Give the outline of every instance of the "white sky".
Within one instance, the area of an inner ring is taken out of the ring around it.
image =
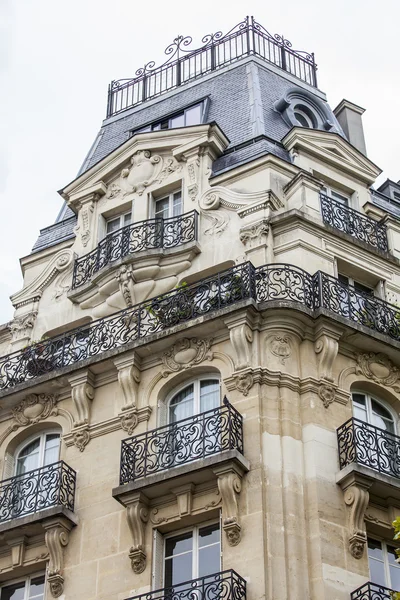
[[[0,323],[10,320],[14,314],[8,296],[23,287],[18,258],[29,254],[41,228],[53,223],[63,202],[57,191],[74,178],[105,116],[108,83],[113,79],[132,77],[137,69],[151,60],[163,63],[163,51],[177,34],[192,35],[194,47],[199,47],[202,36],[220,30],[224,33],[251,13],[271,34],[280,33],[291,41],[294,48],[316,52],[319,86],[326,94],[333,109],[343,97],[367,109],[363,117],[368,155],[384,172],[379,181],[388,177],[396,181],[400,179],[399,62],[399,27],[400,6],[398,0],[337,0],[329,3],[322,0],[297,0],[240,2],[236,0],[202,0],[198,2],[185,0],[140,2],[132,0],[0,0],[0,62],[1,84],[0,105]]]

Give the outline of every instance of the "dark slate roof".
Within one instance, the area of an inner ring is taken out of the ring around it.
[[[77,218],[74,214],[73,216],[40,230],[40,235],[32,249],[32,253],[38,252],[46,248],[61,242],[75,237],[75,234],[73,230],[77,222]]]
[[[381,191],[371,189],[371,197],[373,204],[384,210],[396,218],[400,218],[400,202],[399,202],[380,192]]]

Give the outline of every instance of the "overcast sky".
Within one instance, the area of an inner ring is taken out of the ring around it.
[[[8,297],[23,286],[18,258],[29,254],[41,228],[53,223],[63,202],[56,191],[74,178],[105,116],[108,82],[113,79],[133,77],[137,68],[152,60],[162,63],[164,50],[177,34],[192,35],[194,48],[199,46],[203,35],[220,30],[225,33],[248,14],[252,14],[271,34],[280,33],[291,41],[294,48],[316,52],[319,87],[326,93],[332,109],[344,97],[367,109],[363,117],[368,155],[384,172],[379,181],[388,177],[397,181],[400,177],[400,140],[399,103],[400,94],[398,25],[400,13],[399,0],[336,0],[330,3],[322,0],[297,0],[240,2],[236,0],[167,1],[99,0],[0,0],[0,69],[1,73],[0,116],[0,324],[12,319],[13,309]]]

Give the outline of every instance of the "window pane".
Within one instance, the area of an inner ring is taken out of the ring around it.
[[[120,228],[120,217],[118,217],[107,222],[107,234],[112,233]]]
[[[60,437],[58,434],[51,434],[46,436],[45,452],[44,459],[44,465],[48,465],[58,461],[59,457],[59,453]]]
[[[380,428],[390,432],[394,433],[394,423],[392,418],[390,414],[382,405],[375,401],[371,399],[372,411],[372,424]]]
[[[131,223],[131,212],[124,214],[124,226],[130,225]]]
[[[366,399],[364,395],[352,393],[353,413],[354,417],[366,422],[367,420]]]
[[[215,522],[215,524],[204,527],[199,530],[199,548],[209,545],[217,543],[219,544],[220,540],[219,524]]]
[[[37,438],[23,449],[20,453],[17,462],[16,474],[19,475],[27,472],[34,469],[38,468],[39,464],[39,456],[40,438]]]
[[[332,198],[346,206],[348,205],[348,198],[345,196],[337,192],[333,191],[331,193]]]
[[[165,579],[164,586],[167,587],[174,586],[185,581],[192,579],[192,552],[187,552],[189,553],[179,555],[179,556],[168,559],[165,562]]]
[[[191,384],[174,396],[170,403],[169,412],[169,422],[172,423],[177,421],[191,416],[194,414],[194,388],[193,384]]]
[[[169,199],[168,197],[156,201],[155,204],[155,217],[158,218],[168,218],[169,214]]]
[[[355,281],[354,283],[354,287],[356,291],[360,292],[367,295],[372,296],[374,295],[373,290],[373,289],[360,283]]]
[[[348,277],[339,273],[338,276],[338,280],[343,284],[347,286],[349,285],[349,281]]]
[[[191,552],[192,549],[193,535],[191,531],[171,538],[167,538],[165,544],[165,556],[168,557],[175,556],[182,553]]]
[[[201,123],[202,111],[202,104],[197,105],[190,108],[185,111],[185,125],[187,126],[200,124]]]
[[[210,410],[219,406],[220,395],[219,382],[218,380],[204,380],[200,382],[200,412],[204,412]]]
[[[220,571],[220,544],[216,544],[203,548],[199,549],[199,571],[198,576],[200,577],[212,574]]]
[[[173,212],[172,216],[178,216],[183,213],[182,212],[182,197],[181,192],[178,192],[173,194]]]
[[[374,540],[368,539],[368,553],[370,576],[370,580],[374,583],[380,585],[386,585],[385,572],[383,560],[383,555],[382,548],[380,543]]]
[[[170,126],[171,128],[182,127],[185,125],[185,118],[183,113],[181,114],[176,116],[170,119]]]
[[[1,593],[0,600],[24,600],[25,590],[25,581],[19,583],[3,587]]]
[[[45,579],[44,574],[43,576],[37,577],[31,580],[30,587],[30,591],[29,600],[43,600],[44,596],[44,589]]]

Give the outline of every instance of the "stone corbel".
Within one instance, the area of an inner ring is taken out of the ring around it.
[[[42,523],[45,530],[45,543],[49,553],[49,563],[47,573],[47,578],[52,596],[56,598],[62,595],[64,591],[63,565],[64,561],[64,548],[68,543],[69,539],[69,535],[72,525],[69,521],[61,517],[47,520]]]
[[[218,487],[222,500],[222,526],[225,533],[229,545],[234,546],[238,545],[241,539],[241,528],[239,520],[238,499],[241,489],[241,480],[244,473],[235,465],[227,465],[212,469],[217,477]]]
[[[315,353],[318,357],[318,374],[320,381],[319,395],[326,409],[335,400],[336,396],[337,387],[334,383],[333,368],[338,352],[339,346],[339,342],[342,332],[322,324],[318,329],[316,333],[316,340],[314,346]]]
[[[242,370],[250,367],[252,363],[252,354],[253,332],[250,326],[251,324],[246,315],[240,319],[236,318],[230,319],[229,318],[224,321],[229,329],[230,339],[235,355],[235,370]]]
[[[90,440],[90,429],[89,431],[91,408],[91,404],[94,398],[94,377],[90,370],[75,374],[68,378],[71,388],[71,395],[76,411],[74,418],[73,429],[72,431],[74,444],[82,452]]]
[[[187,162],[187,168],[186,166],[187,176],[187,185],[188,195],[194,202],[201,191],[200,187],[201,185],[200,176],[200,161],[199,150],[200,149],[196,148],[191,151],[184,154],[183,157]]]
[[[371,478],[352,472],[340,482],[339,482],[343,490],[345,503],[349,508],[349,550],[352,556],[357,559],[362,558],[367,541],[367,535],[365,523],[365,515],[369,500],[369,490],[373,482]]]
[[[129,552],[129,557],[131,561],[131,565],[133,570],[136,574],[140,574],[146,569],[147,557],[145,550],[145,527],[149,517],[148,508],[148,499],[140,492],[136,492],[124,497],[123,501],[126,508],[126,513],[128,525],[132,536],[133,544]]]
[[[114,364],[118,370],[118,379],[119,385],[122,391],[123,399],[123,404],[119,416],[121,423],[121,427],[131,436],[139,421],[138,408],[138,393],[141,376],[140,367],[140,360],[136,352],[134,352],[119,358],[114,359]]]
[[[177,500],[178,509],[180,518],[190,515],[192,513],[193,495],[195,487],[193,483],[191,483],[172,489],[171,492],[176,496]]]
[[[25,553],[27,538],[26,536],[20,536],[15,538],[7,540],[7,545],[11,548],[12,568],[19,567],[23,565]]]

